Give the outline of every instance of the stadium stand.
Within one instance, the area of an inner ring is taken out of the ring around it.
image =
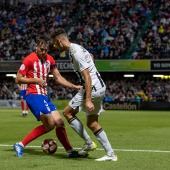
[[[169,1],[160,1],[159,3],[159,7],[157,8],[155,8],[155,13],[153,18],[148,21],[148,28],[146,28],[143,36],[141,36],[134,51],[134,55],[132,55],[132,58],[143,59],[168,59],[170,55],[170,10],[169,5],[170,7]]]
[[[107,80],[105,81],[107,88],[105,96],[104,101],[121,101],[132,102],[134,101],[139,102],[146,101],[150,102],[165,101],[170,102],[170,80],[168,79],[149,79],[141,77],[140,77],[136,79],[127,79]],[[76,91],[69,89],[57,84],[56,83],[53,79],[50,79],[50,81],[48,81],[48,94],[51,99],[71,99],[76,93]],[[19,92],[17,87],[15,83],[14,82],[14,78],[5,78],[1,81],[0,86],[0,99],[8,100],[9,99],[19,99]],[[66,79],[76,84],[77,83],[75,78],[73,77],[68,76],[70,77],[65,76]]]
[[[18,3],[17,7],[9,4],[1,5],[0,8],[0,62],[7,61],[22,60],[26,55],[35,50],[35,37],[39,34],[49,34],[54,28],[62,26],[68,31],[68,35],[72,42],[76,42],[82,45],[95,55],[95,59],[168,59],[170,55],[170,24],[170,15],[169,0],[164,0],[158,1],[152,0],[148,1],[142,0],[115,0],[111,1],[107,0],[85,0],[87,1],[80,0],[75,3],[65,3],[33,4]],[[107,87],[106,95],[104,100],[119,101],[166,101],[170,102],[170,94],[169,79],[148,79],[144,77],[141,79],[123,79],[105,80]],[[0,99],[19,99],[19,93],[13,78],[2,77],[0,83]],[[76,92],[58,85],[53,81],[51,80],[48,87],[49,97],[53,99],[70,99]],[[49,53],[57,60],[60,59],[68,59],[67,54],[63,53],[59,54],[51,44]],[[66,77],[69,81],[76,83],[72,77]]]
[[[18,6],[12,6],[9,4],[0,7],[0,45],[0,60],[21,60],[27,55],[31,52],[35,50],[35,37],[40,34],[49,34],[55,27],[60,26],[66,28],[71,22],[77,12],[78,6],[80,4],[56,3],[45,4],[33,5],[31,6],[27,4],[23,3],[19,3]],[[57,53],[54,55],[58,55]]]
[[[18,3],[17,7],[9,4],[0,7],[0,61],[7,60],[21,60],[28,54],[35,49],[35,36],[39,34],[48,34],[55,28],[61,26],[67,30],[71,41],[80,43],[92,53],[93,53],[96,59],[138,59],[167,58],[169,55],[169,20],[170,16],[169,11],[169,0],[156,1],[152,0],[148,1],[137,0],[101,1],[97,0],[93,1],[89,0],[85,1],[82,0],[75,3],[65,3],[33,4]],[[60,54],[51,46],[49,53],[54,56],[55,59],[60,59],[58,55],[61,55],[62,59],[68,59],[67,54]]]

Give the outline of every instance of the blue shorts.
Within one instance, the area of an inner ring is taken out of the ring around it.
[[[50,100],[47,96],[36,94],[30,94],[26,95],[26,101],[29,108],[34,115],[37,119],[38,121],[39,119],[39,117],[43,114],[51,114],[52,111],[57,110],[57,108],[55,106]]]
[[[26,90],[21,90],[20,93],[20,98],[25,100],[26,96]]]

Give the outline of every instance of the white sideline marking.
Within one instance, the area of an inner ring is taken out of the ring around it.
[[[143,152],[158,153],[170,153],[170,151],[158,150],[141,150],[127,149],[114,149],[114,151],[127,152]],[[14,145],[0,144],[0,147],[11,147]],[[40,148],[40,146],[25,146],[28,148]],[[98,150],[103,150],[105,149],[99,148],[95,149]],[[64,149],[63,147],[59,147],[57,148]],[[76,149],[82,149],[80,148],[73,148]]]

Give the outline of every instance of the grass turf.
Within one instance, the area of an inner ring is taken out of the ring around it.
[[[118,162],[95,162],[95,159],[104,156],[105,152],[93,134],[86,128],[92,138],[93,141],[97,143],[98,147],[97,151],[90,152],[89,158],[82,158],[70,159],[66,157],[65,151],[57,139],[56,139],[54,131],[53,131],[38,138],[27,145],[24,152],[24,157],[20,158],[16,157],[12,147],[13,144],[19,141],[24,137],[35,127],[41,124],[39,121],[38,123],[30,111],[28,117],[25,118],[21,116],[21,110],[0,109],[0,169],[7,170],[26,170],[30,169],[39,170],[57,169],[62,170],[72,169],[77,170],[114,170],[112,169],[121,170],[170,170],[170,121],[170,113],[166,111],[107,111],[98,118],[101,125],[106,132],[109,139],[118,157]],[[43,153],[40,147],[43,140],[48,137],[55,139],[59,147],[56,153],[52,155],[47,155]],[[74,148],[80,148],[83,146],[84,142],[68,125],[67,121],[65,121],[66,128],[70,141]],[[85,124],[85,113],[79,113],[78,118]]]

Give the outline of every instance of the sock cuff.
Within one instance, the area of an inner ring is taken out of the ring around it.
[[[95,132],[94,133],[95,137],[96,136],[102,132],[104,130],[101,128]]]
[[[65,127],[63,126],[59,126],[61,127],[56,127],[56,129],[65,129]]]
[[[69,122],[67,123],[72,124],[70,123],[76,119],[78,120],[79,119],[75,116],[67,121]]]

